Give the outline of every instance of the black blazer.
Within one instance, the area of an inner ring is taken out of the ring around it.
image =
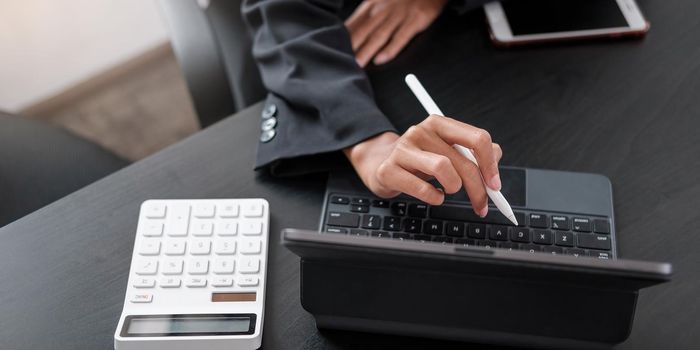
[[[242,14],[252,36],[254,57],[260,69],[262,80],[269,93],[261,118],[261,134],[255,168],[269,167],[272,173],[278,175],[300,174],[327,169],[344,158],[338,151],[386,131],[396,131],[393,125],[375,103],[371,86],[366,74],[356,63],[349,35],[344,26],[343,13],[347,14],[347,7],[342,0],[245,0],[242,6]],[[463,0],[451,5],[461,12],[480,5],[488,0]]]

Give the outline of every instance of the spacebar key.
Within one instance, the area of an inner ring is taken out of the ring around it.
[[[346,227],[350,227],[355,228],[359,226],[359,222],[360,218],[358,214],[354,214],[337,212],[329,212],[328,216],[327,225],[334,226]]]
[[[443,205],[441,206],[432,206],[430,209],[430,218],[437,219],[455,221],[464,221],[480,223],[488,223],[506,225],[512,225],[508,219],[496,210],[490,210],[485,218],[481,218],[475,214],[472,207]]]

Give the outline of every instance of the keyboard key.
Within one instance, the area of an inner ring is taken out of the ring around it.
[[[359,226],[360,216],[357,214],[353,214],[337,212],[329,212],[327,221],[327,225],[332,226],[348,227],[355,228]]]
[[[606,219],[595,219],[594,222],[594,232],[604,234],[609,234],[610,232],[610,222]]]
[[[192,259],[188,261],[188,266],[187,270],[189,274],[194,275],[203,275],[208,273],[209,265],[209,261],[205,259]]]
[[[211,246],[211,241],[207,240],[203,240],[202,239],[198,240],[193,240],[191,243],[190,250],[190,254],[193,255],[208,255],[210,254]]]
[[[160,279],[159,284],[161,288],[179,288],[181,284],[181,282],[180,278],[172,277],[166,277]]]
[[[602,250],[609,250],[612,248],[611,243],[611,237],[608,235],[582,233],[577,234],[577,246],[581,248],[588,248]]]
[[[527,252],[534,253],[542,251],[542,247],[537,245],[531,244],[521,244],[519,249]]]
[[[400,231],[401,229],[401,218],[397,217],[384,217],[384,220],[383,229],[389,231]]]
[[[260,269],[260,259],[258,258],[241,258],[240,261],[239,268],[239,272],[243,274],[247,274],[258,273]]]
[[[367,198],[353,198],[352,201],[353,204],[361,205],[363,206],[367,206],[370,204],[370,200]]]
[[[545,244],[549,245],[553,244],[553,237],[552,232],[548,230],[543,230],[537,229],[533,231],[533,242],[537,244]]]
[[[486,248],[496,248],[498,247],[498,243],[493,241],[485,240],[481,240],[477,241],[477,246],[483,247]]]
[[[160,240],[156,239],[144,239],[141,243],[140,248],[139,246],[138,253],[141,255],[149,256],[152,255],[159,255],[161,245]]]
[[[413,203],[408,206],[408,216],[412,217],[421,218],[425,218],[427,215],[428,207],[426,204],[414,203]]]
[[[137,293],[132,295],[130,299],[130,302],[135,303],[148,303],[152,302],[153,298],[153,294],[149,293]]]
[[[184,263],[182,259],[168,259],[164,261],[163,260],[162,270],[162,274],[165,275],[179,275],[183,273],[183,263]]]
[[[164,245],[164,254],[167,255],[185,255],[186,243],[184,240],[177,240],[171,239],[173,240],[168,240]]]
[[[190,288],[201,288],[206,287],[207,283],[207,282],[206,278],[200,277],[194,277],[186,279],[185,285]]]
[[[607,260],[612,259],[612,253],[608,251],[589,250],[588,255],[588,256],[593,257],[600,259]]]
[[[430,220],[426,220],[423,226],[423,232],[428,234],[435,235],[441,235],[443,232],[443,223],[442,221]]]
[[[188,204],[180,203],[170,204],[170,212],[167,217],[165,227],[165,234],[172,236],[186,236],[188,233],[190,211],[190,207]]]
[[[164,227],[163,222],[159,221],[151,220],[147,220],[143,225],[142,234],[143,236],[152,237],[158,237],[162,236]]]
[[[236,241],[234,240],[228,239],[222,240],[224,239],[220,240],[218,240],[215,244],[214,253],[218,255],[234,255],[236,250]]]
[[[498,244],[499,249],[500,248],[510,250],[510,251],[519,249],[519,244],[510,242],[502,242]]]
[[[153,201],[144,204],[143,212],[147,218],[166,218],[167,207],[165,203]]]
[[[263,216],[263,211],[264,211],[262,203],[257,201],[251,201],[241,205],[241,212],[244,217],[251,218],[258,218]]]
[[[544,246],[542,250],[543,252],[552,254],[553,255],[560,255],[564,253],[564,249],[560,247],[554,246]]]
[[[134,288],[151,288],[155,287],[156,282],[154,278],[142,277],[138,277],[140,278],[136,278],[133,284]]]
[[[349,199],[348,197],[340,196],[335,196],[331,197],[331,203],[336,204],[343,204],[341,205],[349,204]]]
[[[252,221],[244,221],[240,222],[240,231],[242,235],[250,236],[254,236],[261,235],[262,233],[262,222],[258,221],[254,221],[250,220]]]
[[[233,258],[219,258],[214,260],[212,270],[214,274],[233,274],[235,262]]]
[[[584,250],[575,248],[568,248],[566,249],[565,250],[565,254],[570,255],[576,257],[586,256],[586,254]]]
[[[391,234],[387,232],[383,231],[372,231],[371,235],[372,237],[383,238],[391,238]]]
[[[423,234],[417,234],[415,235],[414,236],[414,240],[418,241],[422,243],[428,242],[432,240],[432,236]]]
[[[519,227],[512,230],[511,233],[510,237],[511,241],[518,242],[522,242],[529,243],[530,241],[530,229],[526,228],[521,228]]]
[[[547,215],[543,214],[533,213],[534,214],[530,214],[530,226],[536,228],[547,228],[549,227],[548,223],[548,219]]]
[[[379,229],[381,226],[381,217],[377,215],[364,215],[362,218],[362,228],[367,229]]]
[[[193,219],[191,223],[190,233],[194,236],[210,236],[213,234],[214,226],[212,221],[208,220]]]
[[[347,234],[347,229],[341,228],[329,227],[331,228],[327,228],[326,231],[328,233],[343,234]]]
[[[525,217],[526,219],[525,213],[516,211],[514,214],[515,217],[518,222],[518,226],[525,226],[526,222]],[[509,222],[508,224],[511,225],[513,224]]]
[[[488,223],[502,225],[512,225],[512,223],[502,214],[496,210],[490,210],[485,218],[481,218],[474,213],[472,208],[467,206],[442,205],[440,206],[431,206],[429,210],[429,218],[451,221],[463,221],[477,223]],[[522,219],[518,217],[519,213],[516,213],[516,218],[520,223],[524,222],[524,216]]]
[[[569,218],[565,216],[561,216],[557,215],[558,216],[553,216],[551,217],[552,225],[551,225],[553,229],[562,230],[569,230]]]
[[[258,240],[242,240],[240,243],[241,254],[249,255],[260,254],[262,250],[262,242]]]
[[[365,230],[357,229],[351,229],[349,233],[349,235],[358,236],[368,236],[369,234],[369,232]]]
[[[454,238],[454,243],[466,247],[472,247],[476,245],[476,241],[472,239],[470,239],[456,238],[455,240]]]
[[[591,232],[591,224],[590,219],[586,218],[574,218],[573,221],[573,229],[574,231],[585,232]]]
[[[218,216],[222,218],[234,218],[238,217],[239,213],[239,208],[238,204],[230,202],[229,202],[222,204],[218,205]]]
[[[574,240],[573,233],[569,232],[556,232],[555,235],[555,244],[560,246],[564,246],[573,247],[574,243]]]
[[[352,204],[350,207],[350,211],[352,212],[363,213],[368,213],[369,211],[369,206],[365,205]]]
[[[248,287],[257,286],[259,283],[259,278],[254,276],[243,276],[239,278],[238,279],[238,286],[244,287]]]
[[[444,236],[436,236],[431,239],[433,240],[431,241],[445,244],[449,243],[453,243],[453,238]]]
[[[458,237],[463,237],[465,233],[465,224],[456,222],[448,222],[447,224],[446,222],[445,234],[449,236]]]
[[[372,206],[375,207],[384,208],[388,208],[389,206],[389,202],[386,200],[373,200],[372,202]]]
[[[154,275],[157,273],[158,265],[158,261],[154,259],[144,259],[136,262],[135,269],[135,273],[139,275]]]
[[[395,216],[404,216],[406,215],[407,207],[407,203],[403,202],[394,202],[391,206],[391,214]]]
[[[405,218],[403,221],[403,230],[410,233],[421,233],[422,225],[422,221],[421,219],[411,218]]]
[[[229,287],[233,286],[233,278],[229,277],[216,277],[212,279],[211,285],[214,287]]]
[[[491,240],[506,241],[508,240],[508,227],[506,226],[502,226],[498,225],[500,226],[491,226],[489,229],[489,237]]]
[[[208,203],[198,202],[193,205],[193,216],[194,216],[198,218],[213,218],[215,213],[215,205],[212,203]]]
[[[404,233],[394,233],[393,236],[394,239],[403,240],[411,240],[412,238],[410,234]]]
[[[479,224],[470,224],[468,230],[468,237],[478,239],[484,239],[486,236],[486,229],[485,225]]]
[[[237,234],[238,226],[236,220],[228,219],[223,219],[217,221],[214,228],[214,232],[219,236],[234,236]]]

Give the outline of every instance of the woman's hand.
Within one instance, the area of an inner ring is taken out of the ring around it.
[[[432,205],[440,205],[444,200],[444,193],[425,180],[436,178],[447,194],[454,194],[464,186],[477,216],[484,217],[488,211],[488,201],[483,178],[488,186],[495,190],[500,190],[501,184],[498,170],[498,166],[502,153],[498,144],[492,143],[490,135],[486,131],[450,118],[432,115],[421,123],[410,128],[401,136],[391,132],[383,133],[344,150],[346,155],[367,187],[379,197],[390,198],[405,193]],[[473,150],[479,167],[457,152],[451,145],[458,144]]]
[[[448,0],[364,0],[344,23],[351,35],[352,45],[358,64],[362,67],[366,66],[373,57],[375,64],[379,65],[387,62],[394,58],[408,43],[413,37],[427,28],[438,17]]]

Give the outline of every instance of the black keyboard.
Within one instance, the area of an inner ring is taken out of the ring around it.
[[[532,253],[566,254],[578,257],[586,256],[602,259],[614,259],[613,240],[609,218],[592,216],[522,210],[513,210],[519,225],[514,227],[500,212],[493,208],[489,208],[489,214],[483,219],[475,214],[470,206],[457,204],[444,204],[440,206],[434,206],[402,199],[388,200],[340,194],[331,194],[328,199],[322,229],[325,233],[375,237],[379,238],[420,241],[478,247],[528,251]]]

